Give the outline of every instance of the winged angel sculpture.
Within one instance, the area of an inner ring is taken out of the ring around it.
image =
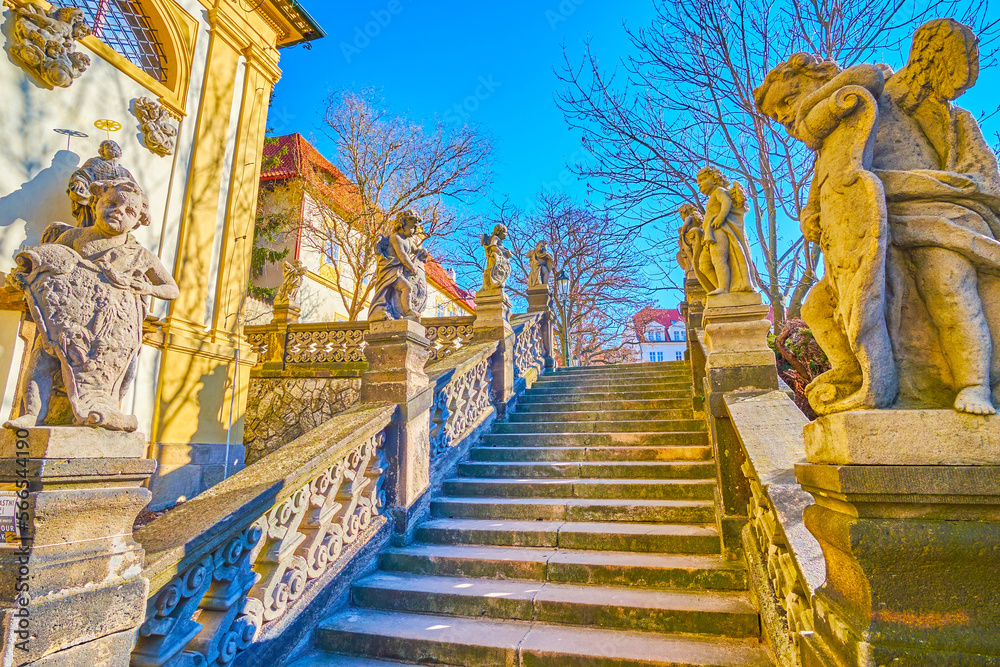
[[[774,68],[755,92],[756,106],[817,153],[810,193],[800,220],[805,238],[820,244],[824,254],[824,276],[808,295],[802,314],[833,365],[806,388],[810,402],[819,415],[864,408],[953,408],[971,414],[995,414],[1000,382],[1000,169],[972,113],[951,104],[975,83],[979,68],[978,39],[970,28],[949,18],[927,22],[915,32],[908,62],[898,73],[883,65],[862,64],[845,69],[809,54],[799,53]]]

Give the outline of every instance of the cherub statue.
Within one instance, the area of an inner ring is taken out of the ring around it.
[[[113,430],[136,431],[136,417],[122,413],[119,406],[134,376],[135,365],[142,342],[142,325],[148,310],[148,297],[170,300],[179,296],[178,286],[155,254],[142,247],[130,232],[145,222],[146,196],[130,178],[92,183],[96,215],[93,227],[68,229],[58,222],[42,235],[45,242],[16,255],[17,266],[8,277],[8,289],[22,291],[38,331],[22,389],[22,415],[6,423],[8,428],[26,428],[42,424],[104,427]]]
[[[101,142],[97,156],[89,159],[70,176],[67,192],[70,199],[71,211],[79,227],[88,227],[93,225],[95,215],[92,206],[93,197],[90,186],[95,182],[127,178],[135,183],[135,179],[129,171],[118,163],[122,155],[122,148],[113,140],[106,140]],[[143,216],[148,216],[148,211],[143,211]],[[149,224],[147,219],[142,225]]]
[[[30,0],[22,6],[14,8],[11,13],[13,21],[11,55],[48,87],[67,87],[86,70],[90,63],[88,55],[75,51],[74,41],[91,34],[90,27],[86,24],[82,10],[75,8],[54,7],[47,12],[39,3]]]
[[[429,253],[412,239],[419,229],[421,218],[414,211],[405,211],[398,216],[391,234],[380,238],[377,246],[378,256],[375,281],[368,317],[369,321],[397,320],[406,318],[418,321],[426,303],[427,289],[424,263]]]
[[[528,253],[530,269],[528,279],[528,287],[549,286],[554,264],[554,257],[549,248],[547,241],[541,239],[532,251]]]
[[[308,271],[304,263],[297,259],[290,262],[284,261],[282,265],[283,282],[279,287],[275,297],[274,304],[274,308],[299,308],[298,297],[299,290]]]
[[[699,258],[699,271],[710,283],[702,284],[709,296],[733,292],[753,292],[758,290],[758,282],[744,231],[744,217],[747,211],[745,194],[738,182],[729,183],[719,170],[711,166],[705,166],[698,172],[697,179],[700,191],[708,196],[701,236],[702,251]]]
[[[486,267],[483,274],[483,290],[503,288],[511,273],[510,257],[514,254],[504,246],[503,241],[507,238],[508,232],[507,227],[502,224],[497,224],[491,234],[482,235],[481,243],[485,251],[486,257]]]
[[[807,54],[798,54],[775,68],[755,92],[756,106],[817,152],[816,170],[801,221],[806,238],[821,243],[826,269],[824,278],[810,293],[802,313],[834,366],[806,388],[811,403],[820,415],[856,408],[953,406],[957,410],[974,414],[994,414],[1000,380],[1000,209],[1000,169],[972,114],[950,103],[973,85],[978,73],[978,42],[970,28],[948,18],[927,22],[915,32],[907,66],[895,73],[885,66],[858,65],[845,70]]]
[[[140,97],[134,101],[134,113],[139,121],[146,147],[157,155],[166,156],[174,153],[178,129],[172,122],[169,115],[160,103],[148,97]]]

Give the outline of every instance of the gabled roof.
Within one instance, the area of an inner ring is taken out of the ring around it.
[[[439,263],[434,259],[429,257],[425,263],[425,269],[428,280],[432,282],[453,299],[474,312],[475,308],[474,295],[470,292],[458,286],[447,270]]]
[[[633,316],[633,321],[636,331],[640,333],[652,322],[658,323],[668,329],[674,323],[684,321],[678,309],[664,309],[660,308],[646,307]]]
[[[266,138],[263,150],[263,164],[260,176],[261,183],[296,178],[302,178],[325,195],[334,199],[337,205],[347,210],[356,209],[357,195],[355,187],[347,177],[299,133]]]

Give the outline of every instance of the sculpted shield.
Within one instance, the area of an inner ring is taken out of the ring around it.
[[[95,262],[84,259],[73,248],[57,244],[43,244],[21,252],[17,257],[21,282],[32,317],[39,330],[39,342],[47,352],[61,361],[63,385],[77,424],[96,426],[118,418],[122,389],[142,342],[143,302],[134,289],[124,282],[130,278],[110,268],[111,257],[104,257]],[[111,252],[127,253],[135,250],[129,245]],[[134,430],[138,424],[121,424],[127,430]]]

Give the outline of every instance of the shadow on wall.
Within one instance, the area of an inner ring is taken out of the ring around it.
[[[66,150],[60,150],[53,157],[50,166],[42,169],[31,179],[9,194],[0,198],[0,270],[8,270],[14,266],[13,256],[22,249],[39,243],[42,232],[49,223],[59,221],[74,224],[69,199],[65,194],[69,179],[81,162],[80,155]]]

